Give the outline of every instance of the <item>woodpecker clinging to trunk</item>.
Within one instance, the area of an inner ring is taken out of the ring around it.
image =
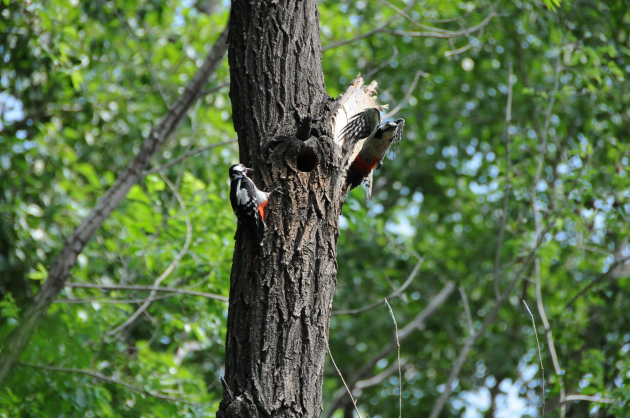
[[[231,184],[230,199],[233,210],[239,221],[244,223],[250,234],[256,236],[261,246],[266,228],[264,220],[265,216],[264,210],[268,203],[268,198],[270,194],[262,191],[257,188],[252,181],[245,173],[254,171],[241,164],[234,164],[229,169],[229,173]]]
[[[376,108],[369,108],[353,117],[349,123],[341,130],[341,135],[348,141],[355,141],[366,138],[359,153],[351,165],[348,171],[347,181],[351,188],[355,188],[365,180],[367,188],[367,199],[371,198],[372,172],[374,168],[378,169],[383,165],[383,160],[389,149],[399,143],[402,139],[404,119],[398,119],[394,122],[381,122],[380,111]]]

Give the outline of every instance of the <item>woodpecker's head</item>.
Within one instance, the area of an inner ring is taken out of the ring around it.
[[[249,172],[253,171],[254,170],[246,167],[242,164],[234,164],[229,168],[229,172],[230,180],[234,180],[241,177]]]
[[[377,128],[375,135],[376,139],[383,139],[387,141],[392,142],[395,138],[397,130],[401,124],[404,124],[404,119],[400,118],[393,122],[385,122],[380,124]]]

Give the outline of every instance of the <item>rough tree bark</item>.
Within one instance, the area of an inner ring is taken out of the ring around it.
[[[338,223],[346,193],[345,181],[347,162],[353,150],[343,149],[337,144],[335,132],[339,132],[338,110],[343,97],[337,102],[325,92],[317,4],[315,0],[290,0],[264,1],[232,0],[228,57],[230,66],[233,119],[239,142],[241,162],[255,170],[253,178],[258,187],[267,191],[280,186],[282,194],[273,193],[266,211],[267,232],[261,248],[240,224],[236,236],[231,281],[226,348],[225,390],[217,417],[319,417],[322,411],[322,389],[324,358],[327,351],[329,320],[337,273],[336,248],[339,231]],[[359,78],[344,97],[350,96],[354,87],[364,95]],[[343,119],[361,108],[348,109]]]

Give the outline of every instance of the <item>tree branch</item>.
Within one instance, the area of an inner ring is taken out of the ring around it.
[[[474,327],[473,323],[469,304],[467,296],[464,288],[460,286],[458,288],[461,296],[464,307],[467,323],[469,330],[469,335],[473,335],[474,333]]]
[[[441,30],[434,32],[414,32],[395,30],[384,30],[384,32],[399,36],[422,37],[432,37],[436,38],[447,39],[470,35],[472,33],[483,29],[496,14],[495,9],[496,5],[494,5],[488,15],[481,22],[474,26],[457,31],[447,31]]]
[[[527,310],[530,315],[532,320],[532,324],[537,344],[538,351],[541,370],[542,382],[542,386],[541,395],[542,401],[541,416],[544,417],[545,405],[545,380],[544,369],[541,352],[540,345],[537,333],[534,317],[525,300],[522,300]]]
[[[389,300],[399,297],[405,289],[409,286],[416,276],[418,272],[424,261],[424,258],[420,258],[418,262],[407,279],[402,285],[383,300],[374,303],[366,307],[355,309],[349,310],[345,310],[333,311],[330,315],[338,315],[355,314],[362,313],[368,311],[385,303]]]
[[[195,405],[195,403],[179,398],[159,394],[147,391],[125,382],[111,377],[106,376],[100,373],[88,370],[80,369],[56,367],[29,363],[25,362],[18,362],[18,365],[39,369],[58,372],[87,375],[96,379],[122,386],[128,389],[142,394],[146,396],[150,396],[158,399],[167,400],[173,402],[180,402],[192,405]]]
[[[167,184],[180,204],[182,209],[185,214],[185,219],[187,231],[184,245],[175,258],[161,275],[155,280],[154,287],[159,287],[162,282],[168,277],[179,263],[188,250],[190,244],[192,239],[192,226],[190,218],[186,212],[186,206],[184,201],[178,191],[176,187],[164,174],[160,173],[161,177]],[[135,313],[130,316],[124,323],[112,330],[107,332],[108,335],[114,335],[121,331],[135,321],[142,313],[146,311],[152,302],[157,292],[153,289],[148,298]]]
[[[380,26],[374,29],[363,34],[361,34],[355,37],[340,41],[324,47],[322,47],[322,53],[328,50],[354,42],[358,40],[363,39],[378,33],[385,31],[387,26],[400,16],[404,16],[403,14],[397,13],[385,22]],[[415,0],[404,9],[403,13],[405,13],[412,9],[420,0]]]
[[[128,23],[124,16],[106,2],[103,0],[100,1],[116,15],[119,20],[121,24],[125,29],[133,41],[139,53],[145,67],[149,73],[153,81],[155,86],[159,93],[167,108],[170,109],[170,105],[151,67],[140,46],[140,42],[135,33],[131,28]]]
[[[371,70],[366,74],[364,75],[365,79],[369,79],[375,74],[388,65],[398,56],[399,52],[398,47],[397,49],[396,45],[392,45],[393,52],[392,56],[385,61],[378,65],[378,66]]]
[[[508,80],[508,95],[506,108],[505,129],[506,163],[506,182],[504,190],[503,209],[499,231],[496,254],[495,254],[493,279],[495,295],[496,300],[500,297],[499,278],[499,269],[501,252],[503,244],[503,239],[507,218],[510,188],[511,157],[510,142],[510,136],[509,129],[511,121],[512,93],[513,89],[512,76],[512,62],[509,63]]]
[[[408,103],[414,91],[419,80],[420,76],[426,77],[430,74],[425,73],[424,71],[418,70],[413,80],[411,85],[402,101],[401,101],[389,112],[385,116],[386,119],[391,118],[397,114],[402,108],[402,107]]]
[[[448,377],[444,390],[436,402],[430,414],[430,418],[437,418],[442,410],[447,400],[451,393],[452,385],[459,374],[467,358],[469,352],[476,342],[485,332],[489,325],[493,322],[497,315],[499,310],[511,292],[522,276],[531,261],[538,247],[542,242],[542,238],[545,234],[542,234],[535,246],[531,251],[527,259],[523,264],[506,290],[496,302],[494,307],[478,331],[467,339]]]
[[[194,149],[186,152],[178,157],[171,160],[164,164],[146,171],[142,174],[145,176],[161,171],[174,165],[191,156],[196,155],[217,147],[230,144],[237,142],[237,137],[229,140],[216,143]]]
[[[497,315],[500,308],[507,299],[509,295],[529,265],[535,258],[538,249],[542,243],[546,234],[549,232],[555,223],[550,221],[536,236],[534,245],[523,263],[521,268],[517,273],[506,290],[496,302],[494,307],[478,331],[473,335],[468,338],[457,359],[453,368],[450,373],[444,390],[438,399],[431,413],[430,418],[437,418],[451,393],[452,385],[459,374],[470,350],[476,342],[485,332],[489,325],[493,322]],[[564,201],[566,202],[577,184],[577,177],[573,183],[571,188],[565,193]]]
[[[399,370],[400,367],[406,365],[407,360],[403,358],[398,362],[393,364],[384,370],[380,373],[370,378],[358,381],[355,383],[354,387],[358,389],[363,389],[381,384],[383,382]]]
[[[534,233],[538,234],[539,224],[538,217],[540,212],[538,207],[536,191],[541,175],[546,153],[549,126],[551,121],[551,116],[556,97],[559,87],[559,76],[561,68],[560,54],[557,54],[554,79],[554,87],[545,115],[545,121],[541,135],[540,153],[538,158],[536,174],[532,186],[532,213]],[[566,416],[565,390],[563,376],[553,340],[552,332],[545,311],[542,298],[542,294],[540,274],[540,261],[536,253],[534,260],[535,288],[536,295],[537,308],[544,327],[548,346],[555,372],[558,378],[560,401],[560,417]],[[542,415],[544,416],[545,401],[543,390],[542,411]],[[544,374],[543,376],[543,386],[544,384]]]
[[[80,288],[90,288],[104,290],[120,290],[143,291],[149,291],[164,292],[189,295],[194,296],[198,296],[210,299],[218,300],[224,302],[228,302],[228,297],[210,293],[193,291],[166,287],[145,286],[135,285],[106,285],[83,283],[76,283],[72,282],[63,284],[65,287]]]
[[[431,301],[428,306],[403,328],[398,333],[398,342],[394,336],[391,342],[386,346],[375,356],[371,359],[354,374],[351,381],[350,388],[356,387],[357,382],[365,376],[369,371],[373,369],[377,362],[395,350],[399,343],[403,341],[412,334],[412,332],[421,327],[427,319],[437,311],[455,289],[455,285],[452,281],[448,281],[443,288]],[[344,404],[345,392],[341,392],[336,394],[326,415],[326,418],[332,417],[333,413]]]
[[[609,276],[613,271],[618,266],[630,261],[630,256],[624,258],[616,260],[611,264],[606,272],[602,273],[583,288],[573,297],[572,297],[570,301],[565,304],[565,309],[569,308],[576,300],[582,296],[589,290],[597,284],[601,282]]]
[[[361,416],[357,406],[357,402],[354,398],[351,391],[346,382],[340,370],[337,366],[332,355],[329,344],[328,346],[328,353],[334,366],[338,373],[344,385],[347,392],[346,393],[350,396],[351,400],[359,418],[361,418]]]
[[[202,93],[201,91],[200,97],[204,97],[207,95],[217,91],[225,87],[226,87],[230,86],[230,82],[226,82],[224,83],[223,83],[203,91]]]
[[[611,404],[621,402],[620,400],[603,398],[602,397],[585,395],[577,394],[573,394],[575,395],[570,395],[566,396],[565,402],[574,401],[585,401],[589,402],[600,403]]]
[[[395,334],[397,347],[398,351],[397,356],[398,371],[399,377],[398,381],[399,391],[399,418],[402,418],[402,376],[401,367],[400,350],[400,346],[398,328],[396,320],[392,308],[386,298],[384,303],[386,303],[395,326]]]
[[[227,49],[227,37],[228,31],[226,27],[210,51],[206,59],[184,91],[143,143],[139,151],[127,167],[120,175],[115,183],[99,201],[90,213],[67,239],[48,276],[32,303],[25,310],[20,323],[5,341],[0,357],[0,387],[3,385],[29,340],[31,335],[52,302],[61,290],[70,270],[74,266],[77,257],[94,234],[122,201],[130,190],[142,177],[142,170],[179,124],[190,107],[195,101],[210,75],[214,73],[219,66]]]

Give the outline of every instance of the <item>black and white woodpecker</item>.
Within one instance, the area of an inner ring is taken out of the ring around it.
[[[269,194],[258,189],[246,173],[253,171],[253,169],[248,168],[241,164],[234,164],[229,169],[229,175],[231,184],[230,199],[233,210],[239,221],[243,223],[248,230],[248,232],[257,238],[261,246],[266,228],[264,220],[265,216],[264,210],[268,203]]]
[[[402,139],[404,119],[400,118],[393,122],[381,122],[380,110],[376,108],[370,108],[350,118],[350,122],[342,129],[341,136],[348,141],[357,141],[366,138],[359,153],[352,163],[348,171],[347,181],[353,189],[365,180],[367,188],[367,200],[371,194],[371,175],[374,168],[378,169],[382,166],[384,158],[390,148],[398,144]]]

